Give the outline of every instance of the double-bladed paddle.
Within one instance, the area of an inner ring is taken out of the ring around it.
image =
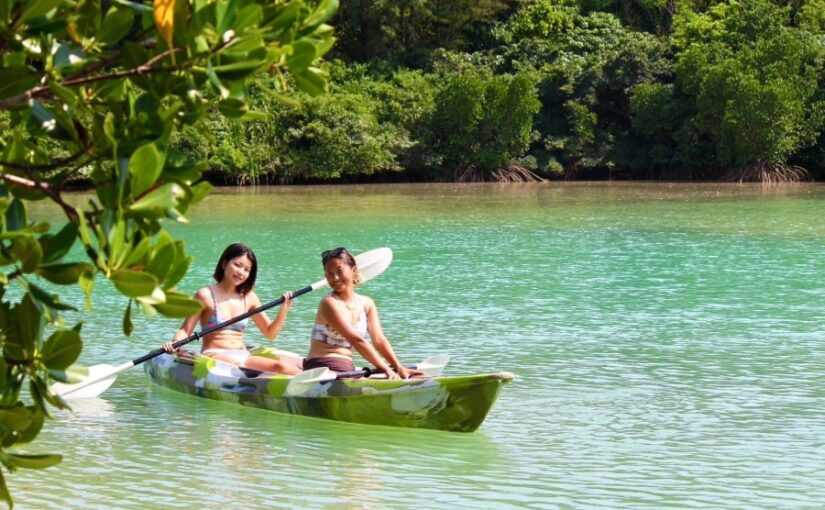
[[[319,383],[345,378],[368,377],[373,374],[382,373],[376,369],[366,368],[358,370],[346,372],[335,372],[325,367],[320,367],[304,371],[290,378],[286,391],[286,395],[291,396],[299,396],[303,395],[310,389]],[[421,363],[410,367],[421,371],[425,376],[432,377],[440,376],[449,361],[450,355],[435,355],[424,359]]]
[[[114,381],[116,376],[135,366],[164,353],[163,348],[158,348],[138,358],[115,367],[106,364],[96,365],[89,367],[89,374],[83,382],[73,384],[57,383],[51,386],[51,390],[58,396],[64,399],[72,399],[96,397],[105,391]],[[383,273],[390,264],[392,259],[392,251],[388,248],[379,248],[362,253],[355,257],[358,268],[362,276],[363,283]],[[186,338],[173,342],[173,346],[177,348],[208,335],[256,314],[282,304],[285,299],[281,298],[261,306],[224,322],[206,328]],[[324,279],[293,292],[292,297],[295,298],[328,285]]]

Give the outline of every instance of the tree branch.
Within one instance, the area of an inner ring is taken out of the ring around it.
[[[60,84],[66,87],[71,87],[83,85],[100,81],[106,81],[141,75],[158,73],[159,72],[173,72],[186,68],[182,66],[172,66],[156,68],[150,67],[154,64],[166,57],[180,51],[180,48],[173,48],[159,54],[146,62],[134,68],[113,73],[94,76],[83,76],[67,80]],[[0,110],[8,109],[19,105],[33,99],[41,97],[50,93],[51,89],[50,85],[41,85],[32,88],[21,94],[0,101]]]
[[[44,193],[62,208],[71,221],[78,222],[79,218],[76,210],[63,200],[58,189],[50,187],[47,183],[40,181],[36,181],[15,175],[4,173],[0,173],[0,179],[10,183],[18,185],[26,188],[40,190]]]
[[[0,160],[0,166],[29,172],[34,171],[42,172],[56,169],[74,161],[88,152],[88,149],[87,149],[68,157],[53,161],[52,163],[41,165],[37,165],[22,163],[14,163]]]

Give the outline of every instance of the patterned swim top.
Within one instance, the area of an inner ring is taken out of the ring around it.
[[[311,339],[320,342],[337,347],[342,347],[348,349],[352,349],[351,344],[333,328],[325,324],[315,324],[312,331]],[[352,325],[358,334],[363,337],[367,332],[367,325],[366,310],[360,297],[355,295],[355,304],[359,309],[358,317]],[[345,302],[339,298],[335,293],[329,294],[334,297],[345,309],[347,308]]]
[[[214,292],[211,286],[208,286],[213,302],[213,312],[209,317],[207,321],[207,327],[217,325],[230,319],[222,320],[218,314],[218,306]],[[248,317],[227,327],[227,329],[243,333],[248,323]],[[243,297],[244,310],[246,310],[246,305],[245,294]]]

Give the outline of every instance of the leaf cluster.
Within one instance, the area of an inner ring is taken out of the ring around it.
[[[332,28],[325,23],[337,10],[337,1],[181,0],[114,0],[0,0],[0,111],[9,128],[0,134],[0,348],[0,463],[10,471],[17,467],[46,467],[60,460],[58,456],[25,456],[11,449],[35,439],[51,407],[67,406],[49,387],[52,381],[73,382],[83,372],[74,365],[82,349],[81,325],[67,327],[60,312],[76,309],[53,292],[54,286],[77,285],[85,292],[88,309],[97,276],[124,296],[123,331],[131,334],[133,309],[169,317],[187,317],[200,310],[200,303],[175,289],[192,261],[182,241],[173,239],[163,228],[164,221],[186,222],[186,212],[205,197],[212,186],[201,180],[205,165],[172,146],[175,133],[209,115],[219,115],[238,123],[267,117],[250,105],[250,85],[257,75],[273,76],[259,92],[281,101],[290,101],[287,91],[291,84],[310,96],[326,93],[329,79],[317,62],[333,45]],[[56,228],[31,216],[28,205],[33,200],[51,200],[62,209],[67,221]],[[70,203],[63,193],[79,177],[90,180],[96,193],[86,204]],[[0,472],[0,499],[13,503]],[[31,402],[23,403],[21,390],[28,385]],[[6,292],[9,286],[18,286],[20,291]]]

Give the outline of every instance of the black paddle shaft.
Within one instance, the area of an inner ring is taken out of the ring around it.
[[[189,336],[190,337],[173,342],[173,347],[178,348],[188,343],[199,339],[204,336],[225,328],[235,323],[261,312],[282,304],[285,298],[281,297],[280,298],[221,323],[206,328]],[[165,353],[162,348],[158,348],[132,361],[133,365],[137,365]],[[293,299],[312,291],[312,286],[307,286],[292,293]]]

